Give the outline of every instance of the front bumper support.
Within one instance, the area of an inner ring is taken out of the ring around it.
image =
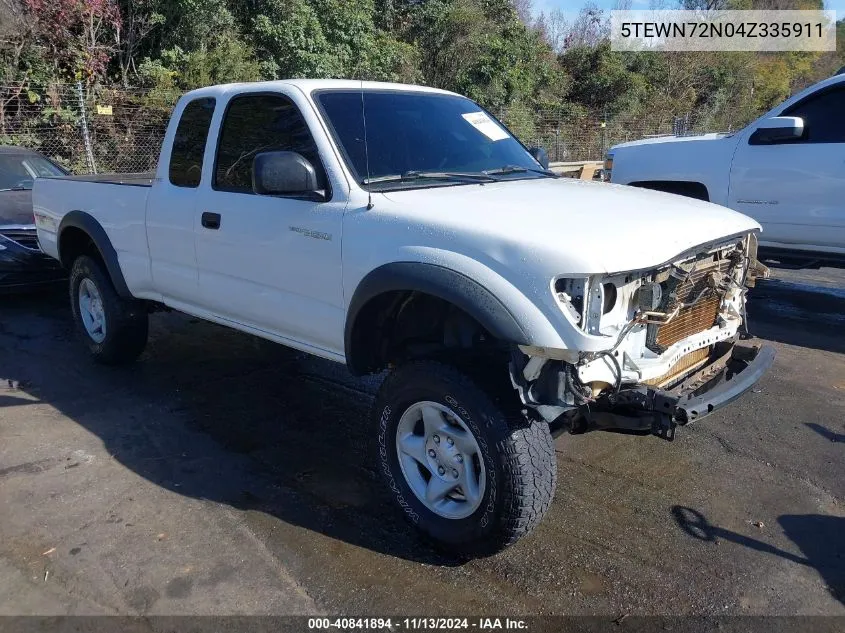
[[[775,351],[772,346],[750,347],[737,345],[733,349],[732,360],[745,364],[740,370],[727,376],[720,382],[711,388],[698,395],[693,393],[680,397],[675,407],[675,415],[681,422],[688,423],[707,415],[734,401],[755,385],[774,363]],[[729,362],[726,372],[731,371]]]
[[[732,343],[722,343],[722,349],[714,353],[715,359],[672,389],[664,390],[645,385],[637,385],[622,390],[614,400],[606,399],[597,410],[585,412],[587,423],[591,428],[637,431],[649,431],[668,440],[673,440],[676,425],[683,425],[702,418],[731,403],[753,387],[762,377],[774,362],[775,352],[771,346],[745,346]]]

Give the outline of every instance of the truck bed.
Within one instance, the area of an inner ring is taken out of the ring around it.
[[[59,258],[59,250],[57,242],[58,232],[65,216],[72,213],[77,218],[90,215],[106,232],[117,254],[121,269],[130,288],[149,286],[150,272],[145,223],[146,205],[154,174],[143,174],[104,174],[55,178],[37,178],[33,188],[33,211],[35,215],[39,241],[44,252],[52,257]]]

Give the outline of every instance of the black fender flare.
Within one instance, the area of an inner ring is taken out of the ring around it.
[[[366,371],[356,357],[354,338],[358,316],[369,301],[384,293],[394,291],[417,291],[440,298],[456,306],[473,318],[492,335],[499,339],[520,344],[526,343],[530,337],[506,306],[489,290],[467,275],[436,264],[413,262],[395,262],[380,266],[366,275],[358,285],[349,304],[346,317],[344,340],[347,364],[353,373],[362,373]]]
[[[57,235],[57,245],[59,257],[63,264],[68,265],[61,251],[62,235],[65,230],[72,227],[81,230],[87,234],[99,252],[118,295],[124,298],[132,298],[119,264],[118,256],[106,232],[96,219],[86,212],[75,210],[66,214],[61,220]]]

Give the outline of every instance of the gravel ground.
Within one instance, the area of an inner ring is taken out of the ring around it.
[[[616,617],[629,614],[845,614],[845,270],[775,271],[776,279],[760,283],[749,302],[752,330],[778,347],[775,367],[755,390],[733,406],[680,431],[675,442],[603,432],[557,439],[559,484],[553,508],[535,533],[498,556],[466,563],[448,559],[420,544],[383,493],[369,449],[368,409],[379,380],[354,380],[342,367],[178,314],[155,314],[150,345],[139,363],[119,370],[94,366],[75,341],[64,293],[0,299],[0,614],[598,614]]]

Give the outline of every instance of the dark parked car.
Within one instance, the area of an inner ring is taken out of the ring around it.
[[[66,170],[34,151],[18,147],[0,146],[0,292],[32,289],[64,279],[66,274],[57,261],[41,253],[38,243],[32,205],[32,187],[35,179],[41,177],[58,177],[67,175]]]

